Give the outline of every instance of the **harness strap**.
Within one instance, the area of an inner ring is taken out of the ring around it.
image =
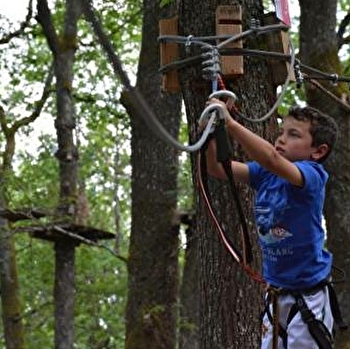
[[[302,320],[308,327],[310,334],[318,345],[320,349],[332,349],[334,340],[333,336],[323,322],[317,319],[313,313],[308,307],[303,297],[303,294],[311,294],[326,287],[327,287],[329,294],[331,311],[335,322],[339,329],[344,330],[349,327],[344,323],[335,291],[330,281],[324,280],[315,286],[309,289],[297,291],[281,289],[271,286],[267,289],[268,294],[267,295],[265,308],[263,314],[266,314],[273,327],[273,344],[276,340],[275,337],[279,336],[282,340],[285,348],[287,348],[287,330],[280,325],[277,315],[276,317],[275,303],[278,296],[289,294],[293,295],[296,301],[291,308],[286,321],[287,325],[291,322],[295,315],[300,312]],[[269,304],[272,304],[272,315],[269,308]]]
[[[198,153],[197,160],[197,172],[199,188],[211,218],[218,233],[227,250],[235,260],[250,277],[252,279],[262,285],[266,286],[266,282],[260,273],[254,270],[250,265],[252,258],[252,250],[249,238],[248,228],[244,216],[242,207],[239,198],[238,193],[233,176],[231,166],[231,156],[232,152],[225,128],[225,124],[223,120],[219,120],[219,125],[221,121],[220,131],[218,131],[222,136],[218,142],[220,150],[218,159],[220,159],[227,174],[239,212],[241,221],[243,234],[242,235],[242,253],[234,244],[227,232],[222,227],[215,214],[212,204],[207,180],[206,151],[208,143],[215,134],[211,134],[208,138],[207,141]]]
[[[314,339],[318,345],[320,349],[332,349],[334,341],[332,336],[330,332],[324,324],[323,322],[315,318],[315,316],[311,310],[308,307],[301,293],[293,293],[293,295],[296,300],[296,306],[300,312],[302,319],[307,326],[311,335]]]
[[[225,125],[225,120],[219,120],[214,133],[216,139],[217,149],[217,160],[221,163],[228,178],[229,183],[231,190],[235,203],[239,217],[242,229],[243,257],[243,262],[245,265],[251,263],[253,258],[252,253],[252,248],[251,243],[249,237],[249,232],[243,209],[239,196],[237,187],[234,178],[231,165],[232,149],[230,141],[229,141]]]
[[[272,343],[272,349],[278,349],[278,337],[281,336],[287,336],[287,334],[279,323],[279,307],[278,303],[279,289],[273,288],[274,287],[269,287],[267,291],[268,293],[267,313],[270,321],[272,325],[273,332]],[[272,305],[272,315],[269,309],[269,303],[273,304]]]
[[[207,208],[209,212],[215,227],[226,248],[237,263],[241,264],[243,261],[242,255],[236,246],[232,242],[229,237],[227,233],[222,227],[215,214],[213,209],[208,187],[207,178],[206,164],[206,160],[205,147],[202,147],[200,152],[198,154],[198,158],[197,171],[199,183],[199,188]]]
[[[333,317],[336,324],[340,330],[346,330],[348,329],[348,325],[344,322],[340,309],[339,303],[334,289],[331,283],[329,281],[326,286],[327,286],[329,294],[330,300],[330,304]]]
[[[311,294],[324,287],[327,287],[329,295],[331,312],[334,319],[334,321],[337,326],[339,330],[344,330],[348,329],[348,325],[344,322],[340,308],[337,296],[331,281],[327,279],[322,281],[318,284],[310,289],[299,291],[298,292],[302,294]],[[293,294],[293,292],[291,291],[286,291],[286,293],[290,293]]]
[[[279,319],[279,313],[278,298],[281,294],[285,294],[283,289],[274,287],[269,285],[267,289],[267,296],[265,302],[265,307],[262,313],[262,319],[265,313],[269,320],[272,325],[273,331],[273,337],[272,341],[273,345],[273,349],[278,348],[278,337],[280,337],[283,343],[284,348],[287,348],[287,341],[288,337],[287,330],[280,324]],[[287,324],[290,322],[298,310],[297,308],[292,306],[292,307],[287,319]],[[270,310],[270,303],[272,306],[272,313]]]

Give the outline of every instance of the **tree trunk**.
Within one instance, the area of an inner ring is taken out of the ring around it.
[[[15,241],[8,221],[0,217],[0,288],[2,315],[2,319],[6,349],[21,349],[25,348],[25,344],[24,331],[22,317],[21,301],[19,289],[19,283],[17,269]],[[12,172],[12,163],[15,150],[15,128],[8,129],[6,121],[6,116],[4,110],[0,106],[1,130],[5,134],[6,142],[5,150],[2,155],[2,162],[0,168],[0,209],[6,209],[8,206],[8,200],[6,197],[7,184]]]
[[[260,340],[260,330],[259,315],[261,310],[262,290],[260,286],[249,278],[228,253],[213,227],[211,219],[197,190],[198,186],[198,178],[194,178],[196,193],[197,210],[196,215],[196,227],[199,270],[198,276],[200,285],[200,293],[198,299],[200,310],[199,336],[201,349],[258,348]],[[227,86],[233,89],[240,101],[242,113],[260,117],[269,110],[275,98],[275,92],[269,82],[268,71],[266,61],[244,57],[244,75],[238,80],[226,80]],[[183,0],[181,4],[180,17],[180,33],[184,36],[212,36],[215,31],[215,11],[217,6],[221,4],[237,6],[237,2],[227,2],[213,1],[199,2],[192,0]],[[211,92],[211,84],[203,79],[199,63],[182,70],[181,79],[191,136],[193,142],[198,138],[197,121],[205,106],[205,102]],[[214,209],[220,221],[229,232],[236,246],[241,246],[239,236],[240,225],[228,184],[209,178],[209,189],[212,196]],[[254,219],[252,215],[252,192],[246,188],[240,186],[239,190],[254,247],[255,269],[260,269],[259,251],[256,246],[255,229],[253,223]],[[246,22],[251,18],[258,18],[263,24],[262,11],[262,5],[260,1],[241,2],[243,17],[243,31],[250,25]],[[269,139],[269,126],[273,132],[276,123],[272,117],[267,123],[251,124],[247,125],[251,130]],[[234,146],[235,158],[243,159],[241,152]],[[197,173],[197,166],[193,155],[193,174]],[[253,40],[249,42],[251,48],[258,41]],[[190,48],[193,55],[197,49]]]
[[[74,303],[75,281],[75,270],[74,266],[75,256],[75,246],[72,242],[69,238],[55,243],[55,283],[54,288],[55,310],[55,349],[62,349],[71,348],[74,341],[74,335],[72,319],[74,319]]]
[[[58,145],[58,149],[56,156],[59,162],[60,192],[60,201],[57,209],[60,216],[67,217],[74,217],[76,212],[77,186],[78,152],[74,142],[75,114],[74,103],[72,95],[73,73],[73,67],[77,38],[77,22],[80,15],[80,8],[74,0],[67,0],[66,5],[66,15],[62,43],[66,46],[55,59],[56,90],[57,104],[57,115],[55,123]],[[55,267],[55,287],[54,291],[55,301],[55,349],[66,349],[73,348],[74,342],[74,292],[75,294],[74,261],[75,247],[70,241],[64,249],[60,242],[55,242],[55,258],[56,262]],[[66,303],[63,306],[64,299]]]
[[[175,148],[166,144],[157,137],[145,122],[135,115],[125,93],[123,103],[126,107],[131,118],[132,134],[132,222],[129,251],[128,268],[129,281],[126,314],[126,349],[162,348],[167,349],[175,348],[176,340],[176,326],[178,283],[178,224],[172,221],[176,214],[177,192],[178,154]],[[137,87],[154,111],[165,128],[177,139],[179,129],[181,102],[179,95],[172,95],[161,92],[161,76],[158,71],[159,67],[158,20],[175,14],[173,6],[160,7],[157,1],[145,0],[143,10],[143,36],[137,78]]]
[[[196,241],[198,237],[193,229],[194,221],[192,221],[190,226],[187,230],[186,235],[186,247],[183,273],[180,297],[180,312],[179,347],[181,349],[200,349],[199,344],[199,330],[198,326],[200,322],[200,313],[198,297],[200,291],[198,274],[199,270],[198,257],[198,245]]]
[[[0,274],[1,296],[2,319],[4,331],[6,349],[21,349],[25,347],[24,342],[24,333],[23,329],[21,308],[17,270],[15,247],[13,238],[10,234],[10,230],[7,225],[7,222],[0,218]]]
[[[74,103],[72,95],[73,75],[73,67],[75,54],[77,46],[77,23],[81,13],[80,2],[73,0],[66,0],[66,8],[62,36],[58,37],[53,24],[50,11],[46,0],[39,0],[37,5],[38,9],[38,19],[43,28],[44,33],[53,55],[56,81],[56,98],[57,116],[55,122],[58,146],[56,156],[59,162],[60,192],[60,201],[57,207],[57,215],[71,221],[76,213],[77,189],[78,151],[74,143],[75,114]],[[55,349],[69,349],[74,347],[74,292],[75,288],[74,277],[74,244],[63,248],[59,241],[55,247],[56,265],[55,275],[61,279],[55,279]],[[65,300],[66,304],[61,303]]]
[[[350,243],[350,236],[349,232],[350,220],[349,212],[350,208],[350,176],[350,146],[349,142],[350,124],[350,105],[346,105],[344,95],[349,99],[349,90],[345,83],[336,85],[326,81],[321,84],[340,99],[337,101],[312,85],[307,84],[307,100],[310,105],[328,114],[334,118],[339,126],[340,134],[335,150],[325,165],[330,175],[327,191],[325,207],[325,214],[327,229],[327,245],[334,255],[334,265],[344,270],[345,274],[350,276],[350,252],[348,247]],[[309,0],[299,1],[301,9],[300,26],[300,35],[301,59],[303,63],[327,73],[342,74],[341,65],[338,54],[336,31],[336,22],[337,0],[328,0],[317,2]],[[350,283],[347,281],[342,283],[336,284],[336,288],[342,312],[346,322],[350,324]],[[350,331],[337,333],[335,348],[340,349],[350,349]],[[334,280],[342,277],[339,273],[333,273]]]

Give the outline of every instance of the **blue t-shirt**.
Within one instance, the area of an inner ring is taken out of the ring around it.
[[[263,275],[268,284],[289,289],[304,289],[315,285],[328,277],[331,271],[332,254],[324,249],[324,243],[325,233],[322,227],[322,213],[325,194],[325,186],[328,176],[322,165],[311,161],[298,161],[294,164],[299,168],[304,178],[304,184],[302,188],[296,187],[284,179],[269,172],[256,162],[248,162],[251,187],[256,190],[255,209],[255,215],[263,257]]]

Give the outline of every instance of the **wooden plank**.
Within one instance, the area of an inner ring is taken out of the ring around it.
[[[179,51],[177,43],[169,42],[161,42],[160,47],[160,62],[161,66],[169,64],[177,60],[179,56]],[[173,69],[163,74],[162,85],[162,90],[166,92],[176,93],[180,91],[180,87],[177,70]],[[167,19],[161,19],[159,22],[159,31],[160,35],[178,35],[178,17]]]
[[[269,51],[282,53],[286,54],[290,54],[289,41],[289,37],[287,32],[280,30],[282,31],[278,31],[272,32],[267,35],[267,40]],[[285,61],[270,59],[269,63],[271,74],[272,83],[276,86],[284,84],[286,80],[290,67],[290,63]],[[274,12],[264,15],[264,24],[267,25],[277,24],[280,23],[276,16]],[[293,70],[291,81],[295,81],[294,71]]]
[[[216,35],[236,35],[242,32],[242,11],[240,5],[219,5],[216,10]],[[239,56],[221,55],[221,72],[224,77],[229,78],[235,78],[244,74],[243,65],[243,56]],[[228,44],[223,48],[242,48],[243,46],[242,40],[240,40]]]

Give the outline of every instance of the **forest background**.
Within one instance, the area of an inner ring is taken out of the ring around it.
[[[256,347],[259,337],[258,319],[261,291],[237,269],[222,270],[231,260],[218,240],[209,238],[215,233],[197,194],[195,156],[179,151],[159,140],[138,116],[130,94],[125,91],[116,72],[117,56],[107,58],[91,26],[82,16],[83,8],[76,1],[28,1],[20,4],[23,15],[15,19],[1,15],[0,45],[1,191],[0,207],[1,242],[0,246],[2,326],[0,347],[5,348],[153,348],[238,348],[249,339],[249,347]],[[162,77],[159,60],[158,23],[160,19],[191,12],[191,1],[176,2],[140,1],[103,1],[92,2],[133,86],[137,86],[170,133],[184,143],[197,138],[196,123],[210,89],[197,71],[183,73],[181,86],[187,114],[186,118],[180,93],[165,93],[161,91]],[[338,99],[331,109],[341,122],[343,133],[339,154],[329,166],[336,179],[326,213],[330,247],[336,256],[336,264],[348,272],[350,259],[346,246],[349,241],[346,197],[349,191],[348,144],[349,91],[347,84],[320,80]],[[325,64],[323,55],[314,60],[304,53],[305,62],[330,74],[349,75],[349,5],[347,1],[326,1],[323,5],[335,10],[334,37],[340,37],[335,48],[336,55]],[[332,104],[323,94],[315,96],[308,86],[298,89],[292,83],[279,109],[282,113],[289,103],[318,100]],[[299,5],[293,2],[291,35],[300,58],[301,54],[300,36],[302,19],[294,11]],[[242,7],[253,16],[273,9],[270,2],[252,1]],[[216,6],[227,2],[207,1],[199,11],[205,19],[212,18]],[[350,301],[346,295],[350,287],[348,281],[339,286],[342,307],[349,315]],[[253,89],[258,77],[250,76],[237,91]],[[343,334],[337,349],[349,348],[350,338]],[[257,131],[272,138],[272,122]],[[252,195],[241,188],[245,206],[249,209]],[[179,23],[185,33],[192,33],[188,18]],[[222,212],[224,217],[227,203],[215,200]],[[312,2],[300,1],[303,15]],[[200,97],[194,105],[187,101],[199,93]],[[233,304],[235,317],[226,315]],[[319,26],[309,14],[310,26]],[[214,240],[214,246],[202,239]],[[264,93],[260,100],[271,98]],[[267,72],[265,65],[257,70]],[[259,88],[252,95],[262,94]],[[257,112],[261,106],[251,108]],[[251,301],[245,302],[249,293]]]

